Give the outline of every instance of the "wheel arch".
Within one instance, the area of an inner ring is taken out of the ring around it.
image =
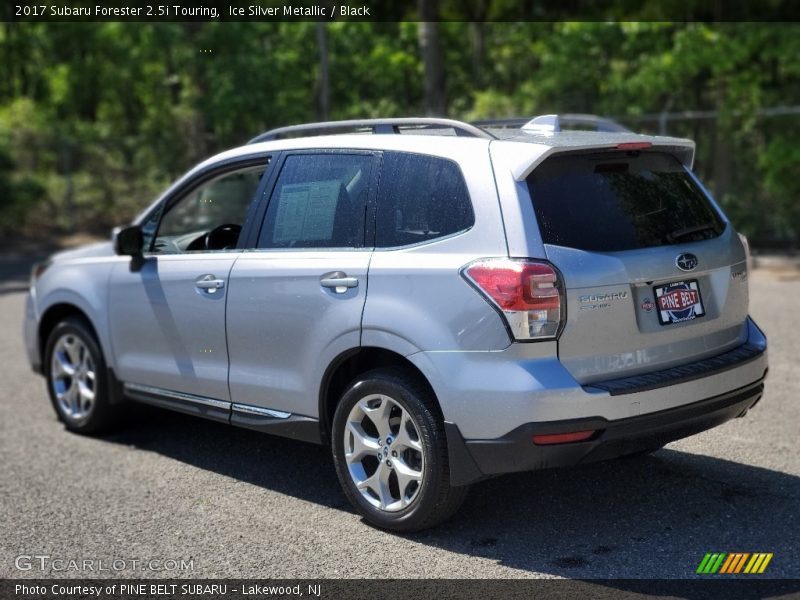
[[[421,370],[404,356],[394,351],[384,348],[372,346],[366,346],[348,350],[337,356],[326,369],[321,382],[319,398],[319,409],[320,437],[323,443],[329,443],[333,416],[340,397],[349,383],[359,375],[373,369],[385,367],[400,367],[406,369],[419,383],[425,387],[436,401],[436,406],[439,412],[439,416],[443,418],[437,397],[428,379]]]
[[[45,363],[45,355],[47,341],[51,333],[58,323],[70,317],[76,317],[85,321],[89,327],[108,365],[108,359],[107,352],[104,348],[99,338],[97,328],[87,313],[76,305],[68,302],[59,302],[47,307],[39,321],[37,336],[37,340],[39,345],[39,354],[43,366]]]
[[[121,385],[117,378],[113,367],[110,362],[109,350],[103,342],[96,325],[87,312],[75,304],[68,302],[57,302],[49,306],[43,313],[39,321],[37,333],[38,350],[41,362],[43,374],[48,373],[44,355],[46,351],[47,341],[51,333],[58,323],[70,317],[77,317],[84,321],[92,334],[102,354],[106,367],[107,384],[112,405],[125,401]]]

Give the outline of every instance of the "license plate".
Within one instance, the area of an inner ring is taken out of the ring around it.
[[[705,314],[697,280],[685,280],[654,287],[655,302],[660,325],[666,325],[693,320]]]

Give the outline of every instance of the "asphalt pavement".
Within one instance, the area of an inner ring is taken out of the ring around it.
[[[434,530],[412,535],[395,535],[370,528],[352,511],[339,488],[328,449],[149,408],[137,409],[120,432],[99,439],[70,434],[55,420],[42,379],[31,372],[24,356],[20,325],[30,256],[0,256],[0,360],[3,389],[0,407],[0,577],[179,577],[294,578],[343,577],[372,578],[675,578],[692,577],[705,552],[769,552],[775,554],[763,577],[800,578],[800,407],[798,385],[800,271],[790,268],[758,269],[750,274],[751,313],[769,337],[770,370],[765,397],[747,417],[671,445],[651,456],[554,471],[509,475],[476,484],[456,518]],[[70,560],[113,562],[126,560],[124,568],[92,573],[70,569]],[[19,556],[50,556],[46,569],[19,570]],[[191,562],[191,570],[166,570],[170,560]]]

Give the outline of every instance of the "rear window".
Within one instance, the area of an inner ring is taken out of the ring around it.
[[[369,189],[370,171],[374,160],[371,154],[323,152],[290,155],[286,159],[272,193],[258,242],[258,248],[363,248],[365,211]]]
[[[557,156],[549,159],[533,171],[527,181],[544,243],[591,251],[620,251],[710,239],[719,236],[724,228],[724,223],[703,192],[677,159],[665,153],[644,153],[636,155],[617,153]]]

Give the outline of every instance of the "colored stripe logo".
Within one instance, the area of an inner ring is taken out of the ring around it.
[[[695,572],[699,574],[763,574],[767,566],[773,557],[773,553],[706,553]]]

